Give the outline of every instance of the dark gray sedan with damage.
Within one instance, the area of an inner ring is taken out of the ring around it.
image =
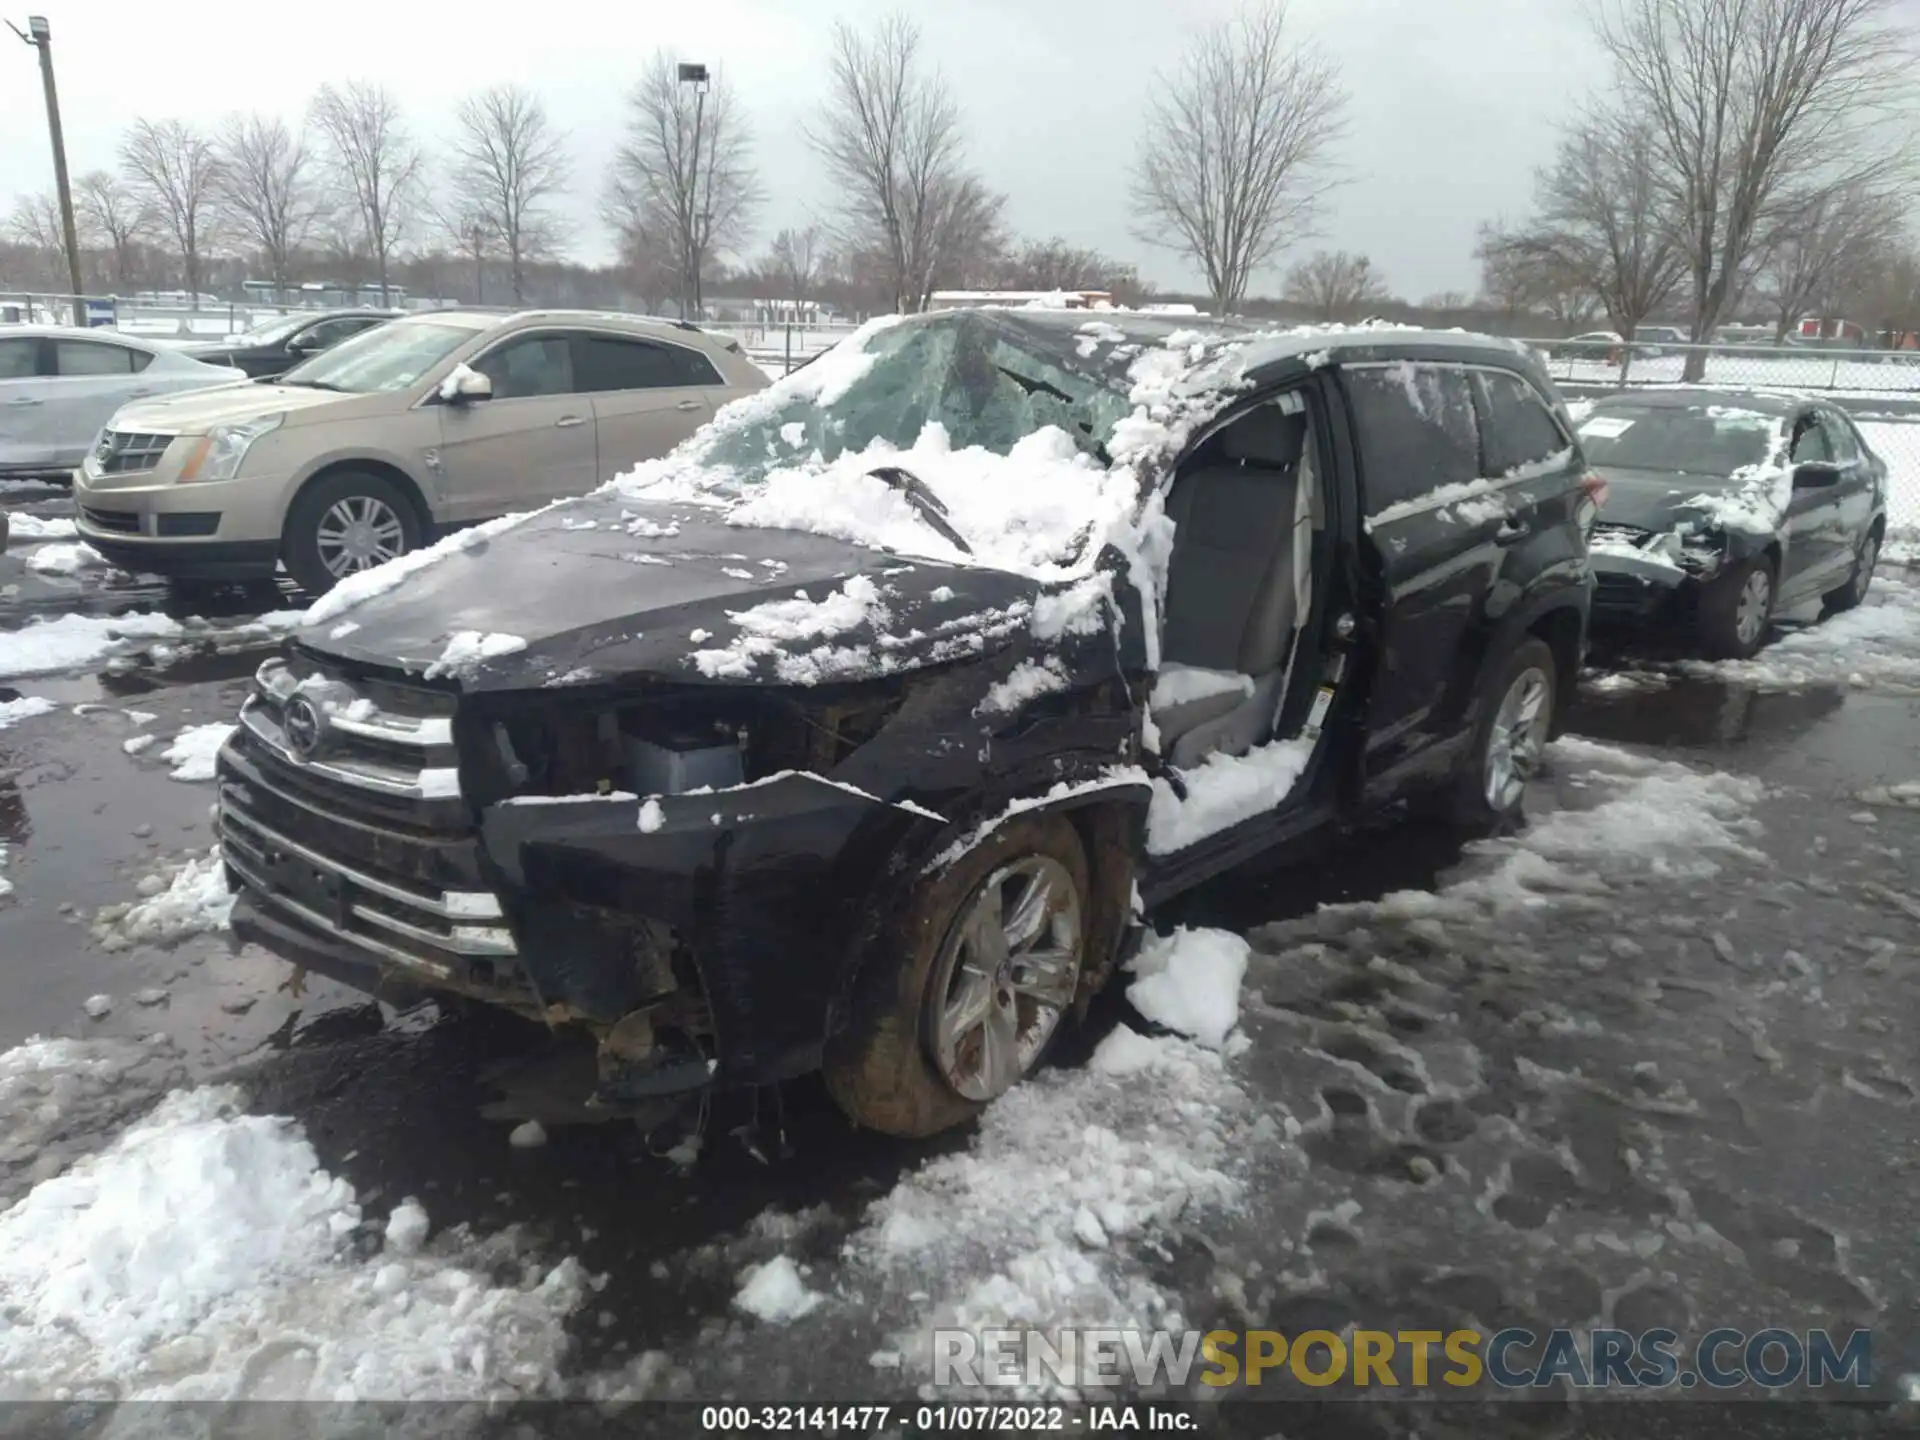
[[[1748,658],[1760,649],[1775,615],[1818,602],[1830,611],[1853,608],[1867,595],[1887,526],[1887,470],[1848,416],[1829,401],[1802,395],[1678,388],[1624,392],[1596,403],[1580,423],[1581,446],[1608,488],[1590,548],[1596,580],[1594,627],[1628,628],[1683,639],[1715,658]]]

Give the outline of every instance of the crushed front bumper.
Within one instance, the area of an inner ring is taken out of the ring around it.
[[[1590,562],[1595,581],[1590,621],[1596,629],[1631,628],[1666,628],[1691,625],[1696,617],[1702,581],[1690,572],[1658,556],[1644,556],[1610,550],[1591,553]]]

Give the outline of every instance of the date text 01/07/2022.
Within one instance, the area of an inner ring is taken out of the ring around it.
[[[1198,1417],[1185,1407],[1118,1405],[1066,1405],[1037,1403],[920,1405],[913,1407],[881,1405],[771,1405],[703,1406],[700,1429],[709,1433],[736,1434],[761,1433],[820,1434],[878,1433],[896,1427],[906,1433],[940,1434],[965,1433],[997,1435],[1008,1432],[1071,1433],[1133,1430],[1183,1432],[1198,1429]]]

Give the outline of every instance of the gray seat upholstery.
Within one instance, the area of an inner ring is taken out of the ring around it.
[[[1295,530],[1307,433],[1307,416],[1264,405],[1217,435],[1213,455],[1178,478],[1166,504],[1177,530],[1170,562],[1162,655],[1163,665],[1239,673],[1253,679],[1253,693],[1218,692],[1153,710],[1166,752],[1175,765],[1194,764],[1218,748],[1240,753],[1260,742],[1278,704],[1298,610]]]

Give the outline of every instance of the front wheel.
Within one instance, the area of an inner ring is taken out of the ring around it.
[[[289,508],[282,539],[283,560],[296,583],[310,595],[324,594],[343,579],[419,548],[421,541],[421,524],[412,504],[396,485],[379,475],[344,471],[308,485]]]
[[[1760,650],[1771,622],[1775,600],[1775,576],[1771,560],[1764,556],[1756,556],[1730,569],[1715,580],[1700,597],[1699,620],[1702,645],[1710,658],[1747,660]]]
[[[1530,637],[1514,649],[1503,664],[1488,674],[1477,698],[1478,717],[1468,760],[1460,772],[1447,810],[1456,824],[1473,831],[1493,830],[1519,816],[1529,780],[1540,764],[1551,730],[1557,702],[1558,672],[1552,649],[1541,639]]]
[[[1093,932],[1088,862],[1077,833],[1063,817],[1019,817],[937,875],[923,878],[904,915],[869,962],[851,1025],[829,1045],[823,1073],[833,1099],[857,1124],[895,1136],[924,1137],[965,1121],[1035,1071],[1075,999],[1086,957],[1086,937]]]

